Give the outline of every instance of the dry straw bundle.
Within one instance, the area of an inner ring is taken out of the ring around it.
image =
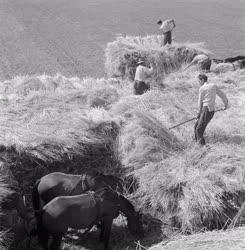
[[[114,154],[114,140],[119,131],[119,125],[117,120],[112,117],[106,109],[114,102],[118,94],[116,89],[111,85],[111,81],[86,79],[82,80],[76,78],[70,79],[60,76],[53,77],[41,76],[36,78],[32,77],[18,78],[4,85],[15,86],[5,91],[5,98],[2,102],[0,115],[1,125],[1,134],[0,138],[1,150],[1,156],[6,159],[11,170],[24,189],[29,192],[29,189],[35,180],[44,174],[51,171],[79,172],[96,168],[102,171],[115,171],[119,164]],[[32,81],[40,83],[36,85],[46,86],[41,89],[28,89],[28,91],[20,92],[17,89],[22,89],[26,86],[31,86]],[[50,88],[51,83],[56,87]],[[100,82],[101,86],[95,88]]]
[[[135,171],[135,175],[139,182],[138,196],[143,197],[141,205],[147,209],[154,210],[156,214],[160,215],[164,221],[168,221],[173,226],[180,228],[182,232],[195,232],[200,230],[205,227],[209,229],[222,228],[228,224],[235,215],[245,199],[245,172],[243,163],[245,160],[245,147],[241,148],[240,146],[234,145],[217,144],[209,149],[196,147],[187,149],[182,153],[173,155],[162,161],[157,163],[152,162]]]
[[[147,64],[152,63],[154,67],[154,74],[153,79],[157,82],[161,82],[164,77],[168,74],[181,68],[183,64],[191,62],[194,57],[198,54],[209,53],[204,47],[202,43],[186,44],[179,44],[175,43],[170,46],[161,47],[161,41],[163,38],[162,36],[152,35],[154,36],[138,37],[132,37],[128,36],[124,37],[120,36],[114,42],[108,43],[105,53],[106,60],[105,65],[106,72],[109,77],[120,77],[132,80],[134,79],[134,76],[136,67],[136,63],[141,59],[145,60]]]
[[[18,77],[10,81],[0,84],[0,121],[1,125],[0,142],[0,156],[7,160],[5,164],[19,182],[24,193],[29,193],[32,185],[36,179],[48,172],[57,171],[76,173],[95,168],[106,173],[115,174],[121,173],[121,162],[128,174],[138,180],[139,187],[136,194],[140,207],[151,212],[170,224],[179,228],[184,232],[194,232],[204,228],[224,228],[234,216],[244,200],[245,181],[244,166],[245,159],[244,154],[244,106],[240,80],[241,71],[219,75],[208,73],[209,79],[227,90],[228,96],[232,103],[232,108],[226,112],[224,117],[219,114],[215,116],[207,130],[211,149],[193,147],[193,125],[187,124],[172,131],[167,128],[193,117],[197,110],[196,105],[198,90],[196,78],[197,72],[190,71],[170,73],[181,68],[183,64],[189,62],[198,53],[207,53],[202,44],[174,44],[170,46],[160,47],[162,36],[149,36],[147,37],[118,37],[115,42],[109,43],[106,52],[106,68],[109,76],[119,76],[129,79],[133,78],[136,63],[139,58],[144,58],[155,65],[154,79],[161,82],[165,90],[157,88],[141,96],[132,96],[128,86],[129,82],[113,79],[90,79],[68,78],[61,76]],[[233,139],[234,133],[241,139],[239,143]],[[117,158],[117,148],[121,159]]]
[[[178,249],[185,250],[235,250],[241,250],[245,248],[245,227],[240,227],[232,230],[222,231],[215,231],[203,233],[196,234],[189,236],[180,236],[172,241],[165,243],[161,243],[154,246],[148,250],[174,250]]]
[[[119,154],[121,158],[123,165],[132,170],[138,169],[151,162],[158,162],[165,158],[170,154],[174,152],[179,151],[183,149],[183,144],[174,134],[170,132],[166,126],[149,112],[145,112],[138,110],[134,111],[134,117],[127,124],[121,132],[119,139]]]

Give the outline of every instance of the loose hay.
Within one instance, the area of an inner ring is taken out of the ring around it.
[[[242,77],[242,71],[217,75],[209,73],[210,80],[225,88],[233,107],[222,115],[217,114],[207,130],[211,150],[192,148],[193,124],[187,124],[169,132],[167,128],[192,117],[197,113],[196,105],[198,89],[196,78],[197,72],[172,72],[181,68],[183,64],[192,60],[196,53],[209,53],[199,44],[175,44],[163,48],[159,46],[162,36],[152,36],[144,38],[122,37],[109,44],[106,51],[106,68],[109,76],[119,76],[132,80],[136,62],[140,56],[155,65],[154,80],[166,88],[149,91],[141,96],[131,96],[132,90],[128,86],[129,82],[112,79],[91,79],[68,78],[61,76],[17,77],[11,81],[5,82],[0,86],[0,119],[1,123],[0,144],[0,154],[7,162],[7,166],[19,182],[24,193],[29,194],[31,186],[37,178],[52,171],[60,171],[76,173],[95,168],[109,174],[121,174],[121,162],[128,174],[136,179],[139,185],[135,196],[140,207],[185,232],[194,232],[204,228],[212,229],[225,227],[236,213],[244,200],[244,164],[245,160],[244,153],[244,103]],[[239,137],[239,143],[235,142],[234,134]],[[120,154],[118,159],[117,148]]]
[[[245,248],[245,227],[241,227],[236,229],[224,231],[215,231],[197,234],[189,236],[179,236],[172,240],[168,242],[163,242],[152,247],[148,250],[177,250],[175,249],[182,250],[241,250]]]
[[[24,77],[15,79],[4,84],[13,87],[4,92],[0,93],[6,99],[2,99],[0,115],[1,127],[0,141],[1,149],[0,156],[4,158],[8,167],[20,184],[25,193],[29,194],[31,187],[36,179],[47,173],[54,171],[60,171],[78,173],[91,170],[94,168],[105,173],[118,173],[118,168],[120,164],[117,159],[114,149],[114,142],[116,137],[119,132],[119,119],[112,117],[107,110],[116,100],[118,95],[117,89],[112,85],[110,85],[111,80],[99,80],[71,78],[70,79],[60,76],[51,77],[47,76],[40,76],[38,77]],[[35,88],[28,88],[34,83]],[[96,84],[102,84],[96,87]]]
[[[243,163],[245,160],[245,147],[241,148],[238,146],[228,146],[223,144],[217,145],[209,149],[195,147],[191,149],[187,149],[180,154],[172,155],[166,159],[160,162],[147,164],[142,168],[135,171],[135,176],[139,181],[139,189],[137,190],[141,206],[153,212],[173,226],[179,228],[183,232],[196,232],[205,227],[208,229],[222,228],[227,226],[235,215],[245,199],[245,172]]]
[[[170,155],[174,152],[182,150],[184,146],[178,138],[172,133],[155,117],[149,112],[143,112],[138,110],[134,112],[135,117],[131,119],[128,123],[124,128],[119,138],[119,153],[122,162],[125,167],[130,169],[130,171],[141,168],[146,164],[150,162],[158,162],[163,159]]]
[[[208,54],[209,52],[204,48],[203,44],[199,43],[193,44],[180,44],[174,43],[170,46],[161,47],[161,41],[164,37],[153,35],[155,36],[137,37],[132,37],[128,36],[124,37],[117,37],[115,41],[108,43],[105,52],[106,61],[105,63],[105,67],[108,77],[121,77],[126,79],[133,80],[136,68],[136,64],[140,59],[144,59],[148,63],[152,63],[154,67],[153,77],[150,79],[160,83],[164,77],[168,74],[181,68],[182,65],[191,62],[194,57],[198,54]]]

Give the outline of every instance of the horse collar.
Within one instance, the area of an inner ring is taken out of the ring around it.
[[[80,176],[82,177],[80,178],[81,180],[82,189],[84,192],[87,188],[87,186],[85,182],[86,182],[86,175],[84,174]]]
[[[89,191],[88,194],[89,194],[91,199],[94,203],[97,210],[97,215],[95,221],[92,223],[96,224],[95,222],[99,221],[101,217],[101,214],[99,202],[97,201],[94,194],[96,193]]]

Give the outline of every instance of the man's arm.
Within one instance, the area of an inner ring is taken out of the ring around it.
[[[189,65],[184,68],[183,71],[187,70],[189,68],[193,65],[194,65],[195,62],[192,61]]]
[[[203,105],[203,100],[204,92],[202,88],[200,88],[199,91],[198,106],[199,111],[198,114],[198,119],[200,117]]]
[[[216,93],[222,100],[225,106],[225,109],[229,108],[228,107],[228,99],[224,92],[220,90],[220,89],[217,85],[216,87]]]
[[[151,75],[153,72],[153,68],[152,64],[150,64],[150,68],[146,67],[145,68],[145,72],[147,75]]]

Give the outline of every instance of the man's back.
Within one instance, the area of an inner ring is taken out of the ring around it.
[[[225,105],[228,101],[227,98],[225,95],[215,84],[206,82],[199,90],[199,105],[207,106],[210,112],[215,110],[215,106],[216,94],[221,98]]]
[[[153,69],[152,68],[150,69],[144,66],[140,65],[136,68],[135,79],[133,80],[138,81],[146,82],[144,81],[146,80],[148,75],[152,73]]]

